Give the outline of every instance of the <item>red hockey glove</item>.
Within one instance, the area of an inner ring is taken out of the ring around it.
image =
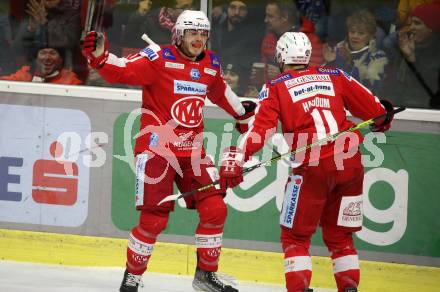
[[[391,123],[393,119],[394,115],[392,112],[394,108],[392,103],[387,100],[384,99],[380,100],[381,103],[384,107],[387,112],[387,113],[386,117],[375,122],[374,124],[370,125],[370,130],[374,132],[384,132],[388,130],[391,126]]]
[[[242,168],[244,155],[241,150],[234,146],[232,146],[224,149],[220,169],[220,186],[222,190],[226,190],[228,187],[233,188],[242,182],[243,180]]]
[[[249,127],[249,123],[255,114],[255,110],[257,105],[255,102],[247,100],[248,101],[243,101],[241,102],[243,106],[245,109],[245,114],[236,118],[236,123],[235,127],[240,134],[246,133],[248,131]]]
[[[108,58],[109,54],[108,48],[109,46],[107,38],[104,33],[93,31],[89,31],[91,32],[87,32],[83,39],[82,38],[80,43],[81,47],[81,51],[84,57],[86,57],[90,66],[93,68],[98,68],[102,67]]]

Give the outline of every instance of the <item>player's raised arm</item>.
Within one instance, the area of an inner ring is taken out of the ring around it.
[[[106,34],[101,32],[89,31],[81,41],[81,49],[82,53],[87,59],[90,66],[98,70],[99,74],[108,82],[113,83],[122,83],[132,85],[151,85],[155,80],[155,70],[153,61],[158,60],[160,48],[158,45],[151,45],[145,48],[138,53],[130,55],[125,58],[120,58],[109,52],[108,40]]]

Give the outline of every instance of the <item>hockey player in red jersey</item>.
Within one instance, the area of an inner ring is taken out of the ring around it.
[[[293,159],[292,172],[286,184],[282,210],[280,216],[281,240],[284,256],[286,287],[289,292],[312,291],[309,287],[312,274],[312,262],[309,252],[310,240],[318,225],[322,227],[323,239],[331,254],[334,275],[339,292],[357,291],[360,275],[359,262],[351,234],[362,229],[362,197],[364,173],[358,146],[362,139],[359,131],[320,146],[313,147],[305,153],[299,153]],[[253,125],[245,136],[243,147],[226,147],[220,169],[220,184],[223,188],[235,186],[243,180],[241,164],[262,147],[265,141],[276,129],[279,120],[286,139],[292,150],[309,144],[330,134],[334,134],[347,129],[355,124],[347,119],[346,109],[354,116],[366,120],[386,113],[394,109],[388,101],[380,101],[358,82],[339,69],[308,66],[312,48],[306,35],[299,32],[287,32],[277,42],[277,60],[282,73],[266,84],[261,91]],[[393,117],[390,112],[385,118],[373,125],[372,131],[384,131],[389,128]]]
[[[178,18],[175,25],[176,38],[174,44],[160,46],[152,44],[139,52],[126,58],[119,58],[108,52],[108,44],[104,33],[88,32],[82,42],[82,51],[91,66],[97,69],[100,75],[108,82],[143,86],[142,103],[141,130],[136,140],[135,152],[136,156],[136,207],[141,212],[139,224],[131,230],[127,251],[126,269],[120,291],[129,292],[138,291],[139,280],[146,269],[158,235],[165,229],[170,213],[174,207],[174,203],[170,202],[157,206],[161,199],[173,192],[173,181],[182,193],[209,183],[218,178],[218,173],[213,163],[205,154],[203,147],[203,120],[202,111],[206,97],[237,119],[237,128],[243,131],[246,126],[244,122],[253,115],[256,103],[241,102],[222,78],[220,59],[214,52],[205,49],[210,31],[210,23],[204,12],[185,10]],[[222,243],[223,229],[227,214],[227,208],[223,200],[225,191],[214,187],[203,192],[194,194],[186,201],[187,207],[197,209],[199,217],[195,238],[197,250],[197,267],[193,283],[194,288],[200,291],[214,291],[233,292],[238,290],[221,282],[216,276]]]

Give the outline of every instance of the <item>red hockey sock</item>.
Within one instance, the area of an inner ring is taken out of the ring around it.
[[[196,230],[196,242],[198,261],[197,267],[207,271],[217,271],[220,253],[221,252],[223,228],[227,215],[227,208],[223,200],[222,196],[218,195],[205,197],[202,201],[198,202],[196,207],[199,214],[200,222]]]
[[[142,211],[140,219],[140,224],[131,230],[127,250],[127,258],[126,267],[129,272],[136,275],[140,275],[144,273],[147,268],[147,265],[153,251],[154,246],[157,237],[166,226],[168,219],[168,213],[163,213],[151,211]]]
[[[348,251],[340,253],[333,253],[332,255],[334,275],[339,292],[343,292],[345,288],[352,287],[358,287],[360,279],[360,273],[358,257],[355,250]]]
[[[310,236],[301,236],[292,234],[291,230],[286,228],[282,228],[281,237],[284,254],[284,263],[286,286],[288,292],[295,292],[300,291],[302,292],[309,287],[312,275],[312,261],[309,253],[310,241]]]
[[[312,275],[312,261],[308,251],[298,246],[285,253],[284,266],[285,270],[286,286],[288,292],[295,292],[299,291],[303,292],[307,288],[309,287]]]
[[[344,232],[337,229],[323,231],[323,238],[330,252],[333,263],[333,268],[334,276],[339,292],[343,292],[345,288],[353,287],[354,288],[358,287],[360,279],[360,272],[358,256],[354,245],[351,232]]]

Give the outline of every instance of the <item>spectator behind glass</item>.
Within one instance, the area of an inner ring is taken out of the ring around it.
[[[416,7],[411,14],[411,25],[406,29],[402,29],[399,33],[399,46],[401,54],[400,54],[396,63],[395,74],[397,78],[396,83],[391,89],[390,95],[395,100],[397,104],[413,107],[427,108],[429,107],[440,108],[439,94],[440,46],[440,2],[436,2],[428,4],[423,4]]]
[[[0,75],[9,74],[13,69],[14,63],[11,57],[12,53],[10,48],[11,44],[11,28],[8,15],[9,6],[7,4],[4,6],[0,5],[0,64]]]
[[[376,48],[375,34],[376,32],[376,21],[373,14],[366,10],[362,10],[354,13],[348,17],[346,22],[348,34],[347,40],[338,43],[336,47],[326,44],[324,47],[324,57],[327,63],[326,65],[333,66],[342,69],[364,85],[377,95],[383,83],[385,68],[388,62],[385,52]]]
[[[309,20],[305,18],[300,19],[298,11],[293,1],[283,0],[270,0],[266,6],[266,13],[264,21],[266,24],[266,34],[262,40],[260,48],[261,60],[265,65],[265,69],[264,80],[256,80],[260,74],[253,68],[251,72],[250,83],[254,84],[248,89],[247,96],[257,97],[258,91],[266,80],[271,79],[281,73],[274,60],[277,41],[281,35],[288,31],[295,32],[304,32],[310,40],[313,48],[310,64],[314,66],[323,64],[322,49],[322,44],[320,40],[314,33],[315,29],[313,23]]]
[[[242,66],[229,63],[223,68],[224,75],[223,77],[226,82],[231,88],[238,96],[244,96],[244,92],[246,88],[242,82],[241,81],[241,76],[245,75],[243,71],[248,70]]]
[[[39,49],[32,65],[30,66],[26,65],[24,66],[16,72],[8,76],[1,76],[0,80],[22,81],[48,83],[77,85],[82,83],[77,77],[75,73],[63,68],[63,49],[58,49],[49,47],[45,47]]]
[[[128,20],[127,26],[125,27],[124,38],[123,44],[128,47],[139,48],[145,46],[145,42],[140,39],[140,38],[144,32],[142,29],[150,11],[152,4],[152,0],[142,0],[139,1],[137,10],[131,13]]]
[[[172,36],[172,31],[177,18],[184,10],[193,8],[193,0],[171,0],[167,6],[161,7],[159,10],[153,11],[146,16],[146,20],[142,23],[140,31],[146,33],[152,40],[158,44],[168,44]],[[141,48],[146,46],[145,42],[140,39],[141,36],[137,36],[138,42],[136,47]]]
[[[226,17],[227,17],[227,13],[226,13],[224,8],[226,0],[213,0],[212,2],[211,19],[211,23],[213,27],[217,25],[221,22],[225,21]]]
[[[21,23],[17,34],[13,42],[13,47],[16,54],[20,55],[29,56],[35,48],[49,44],[54,47],[65,49],[66,53],[64,61],[66,68],[72,68],[74,64],[73,58],[75,51],[79,49],[80,29],[80,15],[78,9],[71,9],[61,8],[62,0],[29,0],[26,7],[27,19]]]
[[[330,0],[295,0],[300,14],[302,17],[306,18],[311,21],[314,25],[316,30],[316,34],[320,37],[321,40],[325,39],[327,32],[327,16],[329,11],[330,5]]]
[[[257,26],[249,21],[248,6],[245,0],[234,0],[229,2],[227,9],[227,16],[225,20],[217,24],[213,29],[211,36],[211,41],[212,49],[220,55],[223,64],[236,64],[240,63],[241,68],[238,73],[240,74],[240,88],[246,88],[248,83],[249,75],[252,63],[259,60],[259,52],[258,48],[263,36],[256,27]]]
[[[410,25],[411,21],[411,13],[415,7],[416,7],[422,4],[425,4],[433,2],[432,0],[400,0],[398,4],[397,10],[398,14],[398,24],[399,26],[403,26]]]

